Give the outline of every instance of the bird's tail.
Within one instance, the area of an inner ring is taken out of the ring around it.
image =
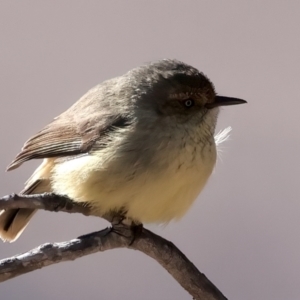
[[[30,220],[36,211],[37,210],[27,209],[13,209],[9,210],[4,210],[0,211],[0,238],[4,241],[14,242],[21,234],[28,224]]]
[[[29,209],[20,209],[0,210],[0,238],[4,241],[14,242],[22,233],[37,210]],[[49,176],[49,172],[50,170],[49,165],[46,159],[37,169],[31,177],[25,184],[25,188],[21,192],[20,194],[26,194],[24,195],[33,194],[37,194],[51,191]]]

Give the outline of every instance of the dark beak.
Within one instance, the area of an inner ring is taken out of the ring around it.
[[[228,97],[222,96],[218,96],[218,94],[215,98],[215,101],[211,103],[207,103],[205,106],[207,107],[205,108],[211,109],[220,106],[236,105],[239,104],[247,103],[247,101],[237,98]]]

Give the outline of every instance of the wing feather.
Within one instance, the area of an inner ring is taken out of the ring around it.
[[[8,171],[16,168],[26,161],[33,159],[69,156],[76,155],[89,152],[95,143],[97,141],[103,137],[109,131],[116,127],[121,127],[126,126],[126,119],[118,115],[113,116],[108,114],[102,116],[102,118],[99,118],[99,114],[95,114],[96,117],[90,116],[79,121],[74,121],[74,118],[68,118],[67,114],[64,119],[59,117],[27,141],[24,145],[21,151],[7,168]]]
[[[115,93],[119,92],[117,88],[122,86],[117,84],[119,79],[115,78],[98,85],[90,90],[75,103],[66,111],[57,117],[48,125],[27,141],[24,145],[21,151],[8,167],[8,171],[16,168],[26,161],[37,158],[64,157],[87,153],[94,148],[104,144],[100,142],[108,131],[115,130],[116,127],[123,127],[128,125],[131,118],[128,114],[121,114],[117,105],[114,105],[115,97]],[[114,86],[113,93],[111,86]]]

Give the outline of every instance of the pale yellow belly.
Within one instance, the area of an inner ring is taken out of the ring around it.
[[[67,195],[74,200],[81,202],[89,202],[92,206],[95,214],[102,215],[111,210],[117,210],[122,209],[127,212],[127,216],[135,220],[145,223],[155,222],[159,223],[168,222],[173,219],[177,219],[183,216],[196,198],[203,188],[213,169],[216,158],[216,152],[214,146],[207,154],[204,160],[200,154],[192,161],[183,162],[179,167],[179,159],[175,159],[173,163],[170,163],[166,169],[159,172],[154,172],[150,169],[145,171],[134,177],[127,176],[130,172],[130,168],[105,168],[103,161],[101,162],[100,156],[94,155],[85,156],[59,164],[54,168],[52,185],[54,192]],[[111,169],[120,169],[119,172],[111,172]]]

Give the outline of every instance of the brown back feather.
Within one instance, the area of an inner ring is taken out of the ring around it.
[[[73,117],[71,118],[66,115],[62,118],[63,114],[35,135],[26,142],[21,151],[7,168],[8,171],[16,168],[26,161],[33,159],[68,156],[76,155],[89,152],[97,141],[104,136],[107,131],[111,130],[115,127],[121,127],[126,126],[126,119],[116,115],[117,116],[102,115],[102,118],[99,118],[99,114],[96,114],[94,119],[91,115],[88,119],[87,117],[76,122]]]

